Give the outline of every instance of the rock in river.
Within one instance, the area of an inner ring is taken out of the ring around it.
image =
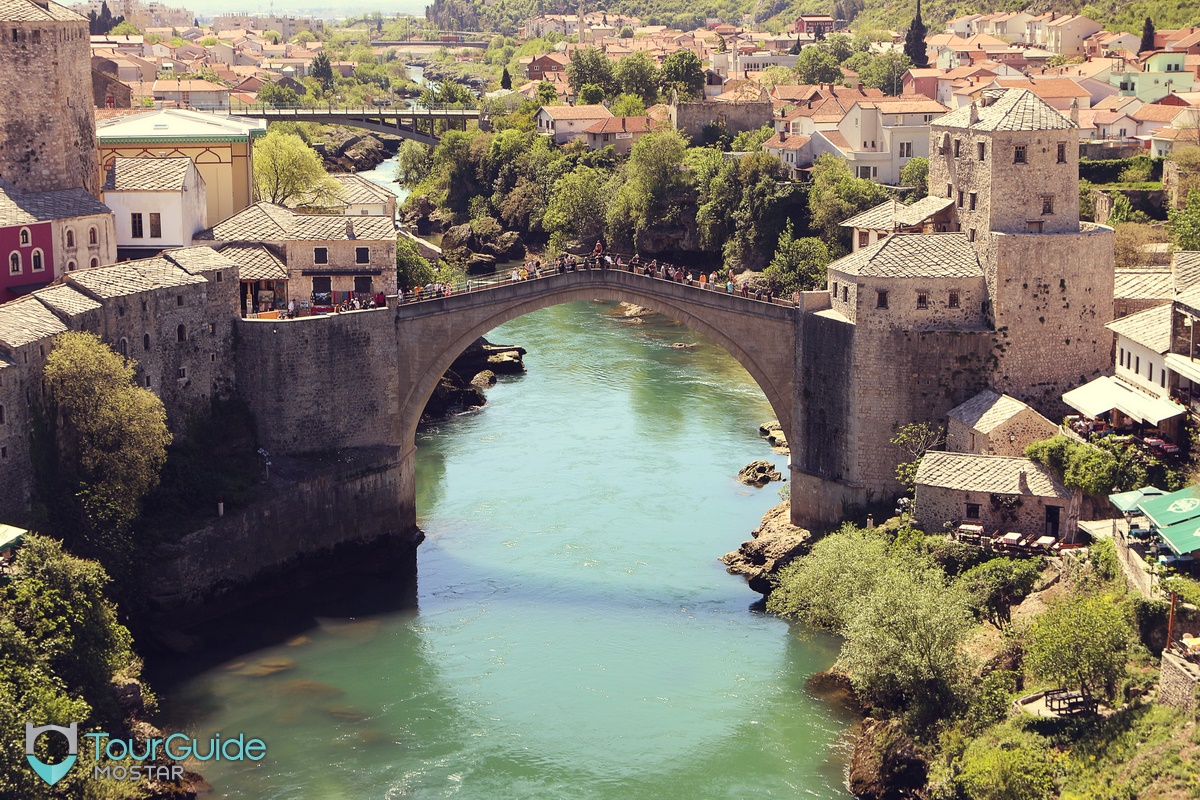
[[[897,720],[884,721],[868,718],[863,723],[861,733],[854,748],[847,776],[848,786],[855,796],[867,800],[903,800],[924,796],[922,792],[926,785],[928,766],[912,740],[903,732]]]
[[[765,514],[759,527],[752,532],[752,539],[742,544],[738,550],[721,557],[721,561],[726,564],[728,572],[745,576],[751,589],[765,595],[770,594],[773,576],[794,559],[808,552],[811,536],[809,532],[790,524],[790,505],[785,502],[775,506]]]
[[[737,477],[739,481],[747,485],[761,487],[773,481],[782,481],[782,474],[776,470],[775,464],[762,460],[755,460],[740,470]]]
[[[784,432],[778,420],[773,420],[762,424],[759,428],[759,435],[767,440],[774,449],[785,452],[788,450],[788,443]]]

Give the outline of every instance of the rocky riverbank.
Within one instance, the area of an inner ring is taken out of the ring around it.
[[[322,139],[313,142],[314,148],[322,158],[326,171],[334,173],[359,172],[373,169],[396,153],[403,139],[398,136],[371,133],[348,127],[332,125],[322,127]]]
[[[719,559],[726,564],[728,573],[745,576],[751,589],[765,595],[770,593],[774,576],[792,561],[808,552],[811,540],[811,533],[790,523],[790,504],[786,501],[771,508],[764,516],[759,526],[751,532],[751,539],[745,542],[735,551],[726,554]]]
[[[483,390],[495,384],[498,375],[510,375],[524,373],[523,356],[527,351],[519,346],[495,345],[480,337],[461,354],[442,377],[426,405],[422,415],[422,421],[429,422],[444,418],[451,414],[483,406],[487,402]]]

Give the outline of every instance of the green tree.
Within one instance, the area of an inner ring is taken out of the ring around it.
[[[1066,487],[1078,489],[1096,497],[1103,497],[1120,489],[1118,482],[1120,467],[1119,460],[1113,452],[1060,435],[1043,441],[1030,444],[1025,451],[1027,457],[1050,468],[1058,474]]]
[[[500,81],[500,85],[501,89],[508,90],[512,90],[512,79],[506,65],[502,70]]]
[[[628,26],[621,27],[619,34],[619,38],[626,39],[632,39],[634,36],[634,31],[632,27]]]
[[[908,460],[898,463],[896,467],[896,479],[911,491],[915,483],[915,478],[920,461],[927,452],[941,447],[945,442],[945,430],[941,427],[927,422],[900,424],[888,442],[899,449]]]
[[[667,56],[663,63],[659,79],[663,93],[669,97],[675,91],[681,101],[703,98],[706,79],[703,66],[694,52],[685,49],[681,49]]]
[[[811,184],[808,196],[812,230],[820,232],[827,243],[836,243],[844,249],[848,249],[849,231],[840,227],[840,223],[857,213],[877,205],[887,199],[888,193],[882,186],[868,179],[853,177],[845,161],[830,154],[824,154],[815,160],[811,175]]]
[[[571,239],[586,246],[603,237],[605,220],[598,211],[606,207],[606,177],[601,171],[581,165],[560,178],[555,185],[544,215],[542,226],[551,236],[552,249],[559,249]]]
[[[905,35],[904,52],[914,67],[923,68],[928,66],[927,47],[925,40],[927,33],[927,29],[921,18],[920,0],[917,0],[916,11],[914,18]]]
[[[426,258],[422,256],[417,244],[409,237],[401,235],[397,237],[396,258],[397,278],[399,287],[410,289],[417,286],[423,286],[435,280],[436,273],[434,268]]]
[[[546,81],[543,81],[538,84],[537,93],[537,101],[539,105],[553,105],[558,103],[558,96],[554,85]]]
[[[1025,599],[1033,589],[1041,573],[1041,566],[1037,561],[1006,558],[996,558],[967,570],[957,582],[970,599],[970,607],[977,616],[998,628],[1006,627],[1011,622],[1011,607]]]
[[[275,204],[304,201],[315,206],[331,206],[341,197],[341,186],[328,176],[318,154],[297,135],[272,130],[254,143],[254,176],[259,198]]]
[[[406,138],[401,144],[397,152],[397,161],[395,179],[400,184],[411,188],[423,181],[429,174],[432,162],[429,149],[426,145]]]
[[[614,75],[612,62],[598,49],[590,47],[576,50],[566,68],[567,81],[574,94],[579,95],[584,86],[591,85],[599,86],[605,95],[616,94],[619,89]]]
[[[843,78],[841,68],[837,60],[826,50],[820,47],[813,46],[802,48],[793,70],[801,84],[841,83]]]
[[[257,99],[264,104],[276,108],[296,108],[299,103],[299,97],[293,89],[273,83],[266,83],[258,90]]]
[[[805,291],[820,288],[826,283],[826,267],[831,260],[828,248],[822,240],[814,237],[794,237],[792,222],[789,220],[784,231],[780,236],[776,253],[763,274],[773,291],[786,296],[796,290]]]
[[[310,30],[303,30],[293,37],[292,43],[303,45],[311,42],[318,41],[318,37]]]
[[[652,105],[657,101],[659,76],[657,66],[646,51],[638,51],[621,59],[617,65],[615,75],[622,92],[639,96],[646,107]]]
[[[161,400],[151,392],[133,384],[135,365],[116,353],[91,332],[70,332],[57,336],[42,373],[53,418],[58,420],[59,472],[79,502],[91,534],[107,535],[125,528],[137,517],[143,497],[157,484],[171,437],[166,425],[166,414]]]
[[[1131,221],[1134,213],[1131,203],[1127,195],[1123,192],[1114,190],[1112,193],[1112,204],[1107,222],[1110,227],[1114,227]]]
[[[282,35],[279,31],[271,30],[267,30],[262,33],[262,38],[263,38],[269,41],[273,44],[279,44],[283,39]]]
[[[928,190],[928,182],[929,160],[924,157],[914,157],[908,161],[902,169],[900,175],[901,185],[913,187],[913,191],[908,194],[909,199],[915,201],[927,196]]]
[[[1056,795],[1049,749],[1044,741],[1035,734],[1002,729],[997,733],[973,740],[965,750],[955,782],[968,800],[1049,800]]]
[[[1143,52],[1155,50],[1155,27],[1151,18],[1147,16],[1144,21],[1138,52],[1139,56]]]
[[[328,55],[322,50],[317,53],[310,63],[310,76],[316,80],[320,85],[323,91],[330,91],[333,87],[335,83],[335,79],[333,69]]]
[[[112,27],[108,32],[109,35],[117,36],[130,35],[141,35],[141,30],[136,27],[133,23],[127,21],[123,21]]]
[[[593,84],[585,84],[579,89],[577,102],[581,105],[589,105],[600,104],[603,100],[605,95],[603,90],[600,86]]]
[[[646,112],[646,107],[641,96],[633,94],[621,94],[611,103],[610,112],[615,116],[621,117],[638,116],[644,116]]]
[[[858,70],[860,78],[865,86],[879,89],[886,94],[895,96],[901,94],[903,87],[903,76],[913,65],[907,53],[890,50],[872,57]]]
[[[734,137],[730,146],[732,152],[750,152],[759,150],[764,142],[772,138],[775,132],[772,125],[766,125],[756,130],[743,131]]]
[[[1092,696],[1110,697],[1118,680],[1125,671],[1127,661],[1126,652],[1132,633],[1131,626],[1111,597],[1100,594],[1067,599],[1040,615],[1024,637],[1027,664],[1034,673],[1044,679],[1057,681]]]
[[[819,46],[833,56],[835,60],[841,63],[851,56],[855,51],[852,37],[845,33],[834,33],[827,36],[825,40]]]
[[[1200,250],[1200,188],[1192,188],[1188,193],[1185,207],[1181,209],[1168,208],[1168,218],[1172,241],[1178,250],[1191,251]]]
[[[628,244],[636,242],[637,237],[656,224],[678,222],[677,196],[687,188],[686,177],[681,169],[687,145],[682,136],[675,130],[647,133],[633,145],[630,155],[620,173],[620,186],[613,201],[607,205],[608,230],[614,243]]]

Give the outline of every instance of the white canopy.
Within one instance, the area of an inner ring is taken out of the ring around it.
[[[1086,416],[1093,418],[1108,411],[1116,409],[1137,421],[1157,426],[1161,421],[1183,414],[1186,409],[1170,400],[1152,397],[1111,376],[1103,376],[1064,394],[1063,401]]]

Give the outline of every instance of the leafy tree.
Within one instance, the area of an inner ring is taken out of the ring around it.
[[[1114,191],[1112,194],[1112,205],[1107,222],[1108,225],[1114,226],[1131,221],[1134,212],[1130,201],[1128,197],[1124,192]]]
[[[537,90],[537,100],[540,105],[553,105],[558,103],[558,96],[554,85],[546,81],[539,82]]]
[[[766,125],[756,130],[744,131],[733,137],[730,147],[732,152],[750,152],[759,150],[764,142],[772,138],[775,132],[772,125]]]
[[[970,607],[975,614],[998,628],[1006,627],[1011,622],[1011,607],[1025,599],[1033,589],[1041,573],[1041,564],[1032,560],[1017,560],[1009,558],[995,558],[966,571],[958,580],[958,586],[963,589],[969,598]]]
[[[302,45],[316,41],[318,41],[318,37],[310,30],[303,30],[298,33],[291,41],[296,44]]]
[[[1055,680],[1090,695],[1110,696],[1127,663],[1126,652],[1133,629],[1111,597],[1103,595],[1092,595],[1067,599],[1039,616],[1025,636],[1026,662],[1033,672],[1044,679]]]
[[[900,450],[909,460],[898,463],[896,467],[896,479],[911,490],[915,482],[915,478],[920,461],[927,452],[941,447],[945,442],[945,430],[940,426],[922,422],[920,423],[908,423],[897,427],[889,442]]]
[[[962,796],[974,800],[1048,800],[1055,796],[1051,756],[1046,743],[1035,734],[1002,729],[999,733],[973,740],[965,750],[955,782],[962,791]]]
[[[928,195],[928,182],[929,160],[924,157],[914,157],[908,161],[902,169],[900,175],[900,185],[914,187],[908,196],[910,200],[918,200]]]
[[[836,61],[840,63],[844,61],[852,55],[855,51],[852,37],[844,33],[834,33],[827,36],[825,40],[821,43],[820,47],[832,55]]]
[[[317,206],[332,206],[341,195],[340,185],[329,177],[317,153],[297,135],[271,130],[254,144],[254,178],[259,197],[271,203],[284,204],[303,200]]]
[[[1113,451],[1104,449],[1060,435],[1028,446],[1025,453],[1027,457],[1050,468],[1060,475],[1066,487],[1079,489],[1093,496],[1102,497],[1119,490],[1120,463]]]
[[[1200,188],[1192,188],[1188,193],[1186,203],[1183,209],[1168,208],[1168,219],[1172,240],[1178,250],[1193,251],[1200,250]]]
[[[407,138],[401,144],[397,152],[397,162],[395,180],[402,185],[409,187],[414,187],[426,178],[430,172],[431,160],[429,148],[424,144]]]
[[[512,90],[512,79],[507,67],[506,65],[502,71],[500,82],[501,89],[508,90]]]
[[[572,91],[578,96],[584,87],[588,85],[599,86],[605,95],[614,94],[619,90],[613,71],[612,62],[598,49],[591,47],[578,50],[574,53],[566,68],[567,81]]]
[[[789,220],[784,231],[780,236],[776,252],[770,264],[762,274],[775,292],[786,295],[798,290],[805,291],[822,287],[826,280],[826,267],[831,260],[828,248],[822,240],[814,237],[794,237],[792,222]]]
[[[634,31],[632,27],[628,26],[621,27],[619,34],[619,38],[626,39],[632,39],[634,36]]]
[[[658,69],[653,60],[646,51],[638,51],[619,60],[616,68],[615,77],[620,85],[620,90],[625,93],[639,96],[646,107],[652,105],[657,101],[659,76]]]
[[[422,256],[417,244],[408,237],[402,235],[397,237],[396,262],[398,285],[404,288],[409,289],[418,286],[423,286],[435,280],[436,272],[434,268],[426,258]]]
[[[119,36],[128,35],[132,36],[137,35],[141,35],[141,30],[132,23],[127,21],[126,22],[122,16],[122,20],[112,27],[108,32],[109,35]]]
[[[890,50],[872,57],[858,70],[860,78],[865,86],[879,89],[889,95],[900,95],[903,88],[902,78],[906,71],[913,66],[912,62],[907,54],[899,51]]]
[[[257,99],[264,104],[276,108],[296,108],[299,103],[299,97],[293,89],[273,83],[266,83],[258,90]]]
[[[335,83],[335,77],[329,56],[322,50],[317,53],[310,63],[310,68],[309,75],[319,83],[323,91],[330,91],[333,87]]]
[[[600,104],[604,98],[604,91],[600,86],[593,84],[585,84],[580,89],[578,93],[578,104],[583,105],[589,105]]]
[[[276,45],[280,43],[283,39],[282,35],[279,31],[271,30],[267,30],[262,33],[262,38],[267,40]]]
[[[689,50],[681,49],[667,56],[663,63],[660,75],[660,84],[664,93],[668,96],[677,92],[680,101],[703,98],[706,79],[703,66],[695,53]]]
[[[840,227],[840,223],[857,213],[877,205],[887,199],[888,193],[882,186],[868,179],[853,177],[845,161],[830,154],[824,154],[814,161],[808,198],[812,230],[820,232],[827,243],[838,243],[844,250],[849,248],[849,231]]]
[[[634,94],[620,94],[613,102],[610,107],[611,113],[615,116],[620,116],[624,117],[633,116],[644,116],[646,112],[646,107],[641,96]]]
[[[581,165],[560,178],[556,184],[546,209],[542,224],[544,229],[551,234],[552,249],[559,249],[571,239],[586,245],[603,237],[605,221],[599,210],[605,208],[607,191],[606,177],[601,171]]]
[[[58,420],[59,472],[79,503],[90,534],[107,534],[125,529],[138,515],[142,498],[157,484],[171,437],[166,425],[166,414],[161,400],[150,391],[134,385],[134,364],[116,353],[91,332],[68,332],[56,337],[43,374],[53,420]]]
[[[908,57],[914,67],[924,68],[928,66],[927,47],[925,40],[927,29],[921,18],[920,0],[917,0],[915,16],[905,35],[904,52]]]
[[[1155,44],[1155,27],[1151,18],[1147,16],[1144,21],[1141,36],[1141,40],[1139,45],[1138,54],[1156,49]]]
[[[835,83],[841,84],[843,76],[839,63],[828,51],[821,47],[804,47],[800,53],[793,69],[800,83],[805,84]]]
[[[674,199],[688,186],[681,168],[687,144],[677,130],[647,133],[634,144],[620,175],[620,187],[607,209],[608,228],[612,241],[622,243],[634,243],[642,233],[660,222],[670,223],[678,221]]]

